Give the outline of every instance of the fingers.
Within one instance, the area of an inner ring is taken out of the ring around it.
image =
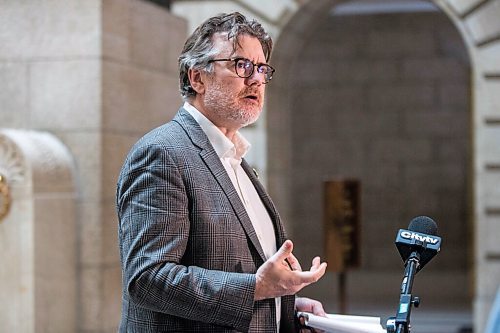
[[[271,260],[277,262],[281,262],[283,261],[291,255],[293,249],[293,245],[292,241],[288,240],[286,240],[278,250],[270,259]]]
[[[295,306],[298,312],[299,311],[309,312],[315,315],[322,316],[326,316],[322,303],[316,300],[304,297],[297,297],[295,302]]]
[[[256,273],[256,285],[254,299],[256,300],[294,294],[298,292],[306,286],[319,280],[325,274],[326,268],[326,263],[321,263],[320,257],[315,257],[312,261],[312,265],[309,271],[303,271],[299,262],[296,257],[292,254],[293,244],[290,240],[286,240],[274,255],[261,265]]]
[[[321,265],[321,262],[320,257],[316,257],[312,260],[312,264],[310,270],[310,271],[314,271],[318,270]]]
[[[313,283],[317,281],[324,275],[326,270],[327,264],[326,262],[322,263],[319,255],[313,258],[311,267],[309,271],[303,272],[300,264],[297,258],[292,253],[293,248],[293,244],[290,240],[286,240],[275,255],[277,260],[281,260],[285,265],[289,266],[291,270],[295,272],[295,279],[294,279],[295,284],[306,285]],[[283,257],[286,253],[288,256],[284,258]]]
[[[316,315],[325,317],[326,315],[326,314],[323,307],[321,303],[317,301],[313,301],[312,308],[312,313]]]
[[[291,269],[294,271],[302,271],[301,265],[300,264],[297,258],[291,253],[286,259],[290,265]]]
[[[315,266],[316,267],[320,265],[321,261],[320,262],[320,257],[316,256],[318,257],[313,258],[312,262],[312,266]]]
[[[327,264],[326,262],[320,264],[317,268],[313,268],[312,267],[310,271],[298,271],[293,273],[295,273],[297,277],[299,282],[306,285],[316,282],[324,275],[326,270]]]

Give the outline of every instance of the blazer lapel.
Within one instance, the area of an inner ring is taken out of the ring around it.
[[[200,156],[219,184],[222,190],[228,198],[238,219],[254,247],[264,262],[266,258],[256,234],[251,221],[223,165],[205,133],[199,125],[185,109],[181,108],[173,120],[177,122],[183,127],[187,134],[191,139],[193,143],[201,149]]]
[[[285,231],[279,215],[272,200],[259,180],[253,168],[252,169],[244,158],[242,162],[242,167],[250,179],[266,208],[272,220],[275,227],[276,239],[278,247],[287,239]]]

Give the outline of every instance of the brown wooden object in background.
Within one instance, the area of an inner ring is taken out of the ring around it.
[[[360,191],[361,188],[359,180],[349,179],[339,179],[324,182],[324,237],[325,258],[328,263],[328,270],[339,273],[339,313],[346,313],[346,272],[350,269],[358,268],[361,264],[360,227],[361,218]]]

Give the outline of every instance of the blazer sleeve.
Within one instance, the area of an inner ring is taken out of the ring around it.
[[[186,249],[190,230],[189,209],[189,202],[179,167],[163,146],[157,144],[134,148],[127,158],[118,182],[117,193],[117,207],[119,219],[119,233],[124,289],[135,304],[159,312],[192,320],[232,327],[240,331],[248,331],[253,312],[255,285],[255,274],[249,274],[210,270],[194,266],[185,266],[180,263]]]

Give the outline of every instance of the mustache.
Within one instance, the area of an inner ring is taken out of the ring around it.
[[[247,88],[240,92],[240,97],[244,97],[250,95],[252,95],[257,96],[257,97],[260,101],[262,98],[262,94],[258,89],[252,88]]]

